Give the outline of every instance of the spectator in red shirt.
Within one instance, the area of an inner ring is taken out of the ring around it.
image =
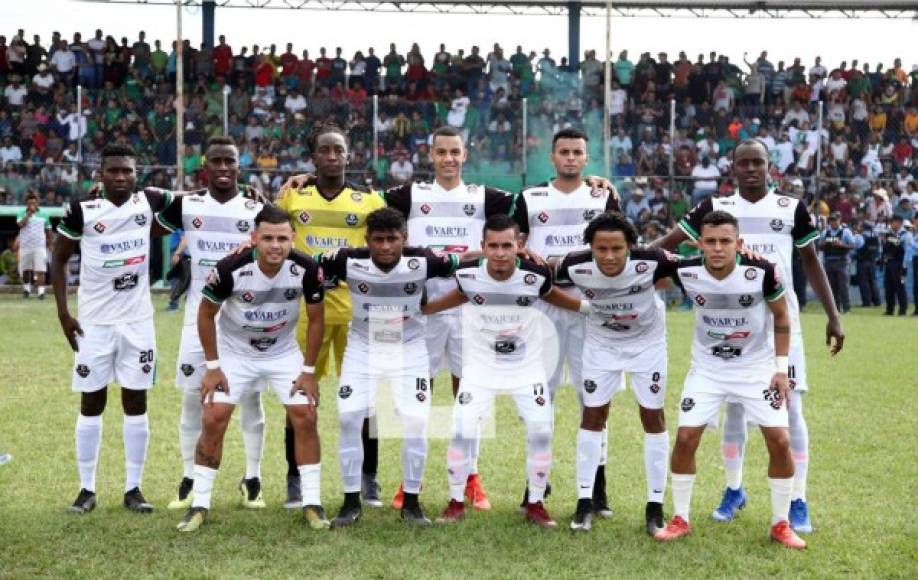
[[[281,75],[287,84],[288,88],[293,88],[296,84],[297,79],[296,77],[299,60],[294,52],[292,43],[287,43],[286,50],[287,51],[280,56]]]
[[[297,70],[297,75],[299,79],[301,92],[305,95],[309,95],[312,85],[312,78],[315,67],[315,62],[310,59],[308,50],[304,50],[303,53],[302,59],[298,61]]]
[[[347,92],[347,99],[350,103],[353,109],[358,110],[362,110],[368,99],[368,93],[362,84],[355,83]]]
[[[902,136],[897,144],[893,148],[892,154],[898,168],[904,167],[908,167],[914,153],[914,149],[906,136]]]
[[[273,86],[275,71],[274,65],[271,63],[270,56],[266,54],[260,56],[260,60],[256,67],[254,72],[255,76],[255,83],[256,87],[266,87]]]
[[[332,66],[332,59],[327,57],[325,47],[320,47],[320,57],[316,59],[315,63],[316,71],[316,80],[317,84],[328,87],[332,86],[333,75]]]
[[[227,77],[232,70],[233,62],[233,53],[231,47],[225,43],[225,35],[219,35],[219,45],[213,49],[212,55],[213,61],[213,69],[216,76],[222,76]]]

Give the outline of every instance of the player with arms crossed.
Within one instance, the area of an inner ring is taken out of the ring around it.
[[[691,366],[685,381],[680,408],[679,427],[671,463],[674,516],[669,524],[654,535],[658,541],[673,541],[690,534],[689,511],[696,470],[695,454],[706,426],[716,420],[721,405],[728,400],[743,406],[746,416],[761,428],[769,455],[768,476],[772,499],[771,538],[789,548],[801,549],[807,546],[790,527],[788,520],[793,484],[794,466],[789,444],[787,405],[792,403],[789,399],[788,356],[791,327],[785,291],[775,265],[770,262],[742,257],[736,252],[740,245],[738,220],[728,212],[714,211],[704,217],[699,228],[699,245],[703,256],[680,261],[678,268],[678,277],[687,295],[695,304],[695,323]]]
[[[231,138],[215,137],[207,145],[205,169],[208,177],[208,189],[199,193],[176,196],[175,200],[167,209],[156,216],[159,227],[169,232],[183,229],[191,262],[191,281],[187,296],[176,373],[176,386],[184,391],[179,425],[180,445],[183,462],[183,477],[178,487],[177,498],[168,505],[169,509],[186,509],[190,506],[194,472],[195,450],[201,431],[203,408],[200,395],[201,379],[205,372],[205,356],[198,337],[197,324],[198,309],[207,277],[217,262],[242,243],[250,240],[255,217],[264,206],[264,202],[240,191],[237,183],[239,151]],[[252,389],[239,399],[240,421],[246,458],[246,472],[240,484],[243,505],[248,508],[265,508],[261,490],[260,468],[264,443],[264,415],[260,392]]]
[[[435,254],[430,249],[406,247],[406,224],[401,212],[384,207],[369,214],[366,221],[366,248],[344,248],[322,256],[318,261],[324,273],[347,283],[351,296],[353,315],[338,390],[339,424],[339,458],[345,498],[339,514],[332,522],[334,529],[355,524],[361,516],[361,468],[364,452],[361,439],[362,426],[367,416],[376,414],[377,390],[387,382],[392,389],[395,411],[403,427],[402,457],[403,493],[401,516],[406,522],[424,527],[431,525],[418,501],[427,453],[427,431],[431,402],[429,370],[424,321],[420,312],[426,282],[433,277],[452,277],[458,262],[454,254]]]
[[[235,406],[245,394],[268,382],[285,408],[295,436],[295,455],[303,487],[302,508],[306,520],[313,529],[327,528],[329,524],[320,500],[320,447],[317,425],[319,390],[314,367],[323,336],[324,314],[321,270],[312,258],[292,250],[294,233],[287,212],[268,205],[255,218],[252,251],[228,256],[220,260],[212,271],[202,293],[197,322],[199,337],[206,359],[200,394],[204,409],[202,433],[196,448],[192,504],[177,527],[182,532],[193,532],[202,525],[210,508],[213,486],[222,458],[223,439]],[[301,296],[309,318],[305,355],[298,349],[294,328],[297,322]]]
[[[102,196],[96,199],[71,202],[60,224],[52,262],[52,284],[61,328],[75,354],[72,389],[81,393],[80,411],[75,429],[76,453],[81,489],[69,511],[76,513],[93,511],[97,503],[95,481],[102,435],[102,414],[106,406],[109,382],[116,381],[121,385],[126,477],[124,506],[133,512],[151,512],[154,508],[143,496],[140,487],[150,434],[147,412],[147,392],[154,383],[156,359],[154,312],[149,289],[149,269],[151,230],[155,214],[171,204],[171,194],[158,192],[135,192],[137,178],[135,153],[132,148],[108,144],[102,151]],[[80,284],[78,292],[78,320],[70,314],[67,302],[67,263],[78,247],[80,251]]]
[[[703,217],[713,210],[726,211],[737,218],[744,247],[774,262],[783,280],[792,280],[792,253],[794,246],[799,250],[808,281],[816,293],[828,317],[826,328],[826,344],[831,346],[832,356],[842,350],[845,336],[826,275],[813,243],[819,237],[803,201],[769,191],[768,175],[769,159],[765,146],[757,140],[746,140],[737,147],[734,154],[733,174],[737,181],[739,195],[708,199],[691,210],[670,233],[653,244],[673,251],[685,239],[698,240]],[[796,466],[790,520],[794,530],[804,533],[812,531],[806,497],[806,486],[809,458],[809,434],[803,414],[803,394],[808,388],[805,359],[797,298],[791,286],[787,290],[787,301],[791,318],[790,377],[792,403],[788,408],[791,452]],[[742,469],[747,433],[746,421],[741,404],[728,403],[726,407],[722,446],[727,483],[721,503],[711,516],[718,521],[731,521],[746,502],[746,493],[742,486]]]
[[[316,168],[315,183],[309,184],[307,175],[296,176],[287,183],[294,187],[286,187],[276,204],[290,215],[295,231],[294,248],[309,255],[314,255],[345,247],[359,247],[365,243],[365,221],[368,213],[385,206],[381,197],[374,192],[346,181],[346,169],[349,157],[347,134],[335,124],[318,125],[310,138],[310,147]],[[328,371],[330,357],[333,351],[337,372],[341,370],[351,316],[350,294],[345,286],[331,276],[325,279],[326,305],[325,333],[316,367],[318,380],[322,380]],[[366,452],[363,468],[363,493],[366,504],[380,508],[379,487],[376,478],[378,459],[378,440],[369,436],[369,425],[365,425],[362,435]],[[288,424],[285,436],[288,467],[288,489],[286,506],[290,508],[299,505],[300,483],[293,451],[293,432]],[[308,316],[302,311],[296,339],[305,348]]]
[[[519,226],[505,214],[489,217],[484,226],[481,245],[484,258],[460,263],[455,275],[458,288],[427,304],[421,311],[430,314],[468,303],[470,310],[463,314],[464,335],[474,339],[464,341],[462,379],[453,409],[453,435],[447,453],[447,469],[451,500],[437,522],[442,523],[456,522],[465,516],[465,489],[476,439],[480,436],[479,423],[492,411],[495,396],[500,392],[511,394],[527,427],[527,455],[526,468],[530,489],[525,513],[528,520],[542,527],[553,528],[558,526],[545,509],[543,501],[552,460],[553,405],[546,384],[545,353],[546,332],[553,332],[550,322],[531,306],[540,299],[549,301],[559,307],[582,312],[589,308],[588,304],[552,286],[549,267],[517,258]]]
[[[530,251],[545,259],[558,261],[570,252],[585,249],[583,238],[584,227],[596,216],[605,211],[619,211],[618,195],[611,183],[595,178],[584,181],[583,173],[589,161],[587,135],[577,128],[564,128],[554,134],[550,159],[557,176],[549,182],[524,188],[518,197],[513,216],[520,227],[523,241]],[[584,317],[578,313],[560,309],[546,302],[541,301],[536,304],[555,324],[561,355],[548,383],[553,398],[562,381],[565,360],[568,364],[572,384],[579,389],[582,382],[581,372],[584,340]],[[606,496],[605,474],[607,433],[603,421],[600,462],[596,470],[596,484],[593,489],[594,511],[603,517],[612,517]],[[555,284],[577,294],[570,280],[555,280]],[[521,507],[527,504],[525,493]]]
[[[664,407],[667,379],[667,340],[664,303],[656,293],[657,285],[676,274],[676,260],[664,250],[635,247],[638,235],[634,227],[619,212],[605,212],[593,219],[583,232],[583,240],[590,248],[568,254],[557,268],[555,284],[572,283],[590,303],[591,309],[587,319],[583,351],[582,418],[577,437],[577,463],[578,501],[571,526],[573,530],[588,531],[596,508],[596,492],[593,485],[599,483],[601,452],[605,436],[604,430],[612,397],[625,388],[624,373],[629,372],[632,389],[639,406],[639,414],[644,431],[644,459],[648,498],[645,510],[645,529],[651,535],[664,526],[663,501],[666,484],[669,442],[664,416]]]

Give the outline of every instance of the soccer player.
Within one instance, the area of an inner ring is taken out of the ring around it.
[[[624,371],[628,371],[644,432],[644,460],[648,498],[645,510],[645,530],[652,535],[664,525],[663,500],[666,484],[669,443],[663,412],[667,380],[667,341],[664,304],[656,292],[657,285],[676,274],[676,260],[664,250],[635,247],[638,233],[620,212],[605,212],[591,220],[581,237],[590,248],[569,253],[558,266],[555,280],[557,285],[573,284],[591,304],[586,326],[583,353],[583,383],[579,385],[582,404],[582,418],[577,437],[577,466],[578,500],[571,528],[575,530],[588,531],[597,508],[595,485],[599,484],[600,463],[610,403],[613,396],[625,388]]]
[[[666,527],[655,534],[657,541],[674,541],[691,533],[689,510],[696,469],[695,454],[706,426],[716,420],[721,404],[731,399],[742,406],[749,420],[760,426],[769,454],[768,474],[772,500],[771,538],[789,548],[801,549],[807,546],[790,527],[788,520],[793,484],[794,466],[789,444],[787,404],[792,404],[789,399],[788,356],[791,327],[785,291],[775,265],[768,261],[743,258],[736,252],[740,245],[738,220],[728,212],[715,210],[705,216],[698,230],[702,256],[681,261],[678,267],[678,277],[688,296],[695,303],[695,324],[691,366],[685,382],[680,406],[679,427],[671,463],[674,516]]]
[[[349,153],[346,133],[336,125],[326,124],[317,126],[310,138],[310,146],[317,173],[315,183],[301,188],[287,188],[276,204],[291,216],[295,232],[294,248],[311,256],[344,247],[358,247],[365,243],[365,220],[368,213],[385,206],[381,197],[374,192],[346,181],[345,174]],[[351,316],[350,292],[337,280],[329,276],[325,281],[326,299],[325,333],[316,366],[316,379],[320,380],[327,374],[330,355],[334,353],[336,369],[341,370]],[[374,507],[382,506],[376,475],[378,459],[378,439],[369,437],[369,425],[365,423],[363,437],[365,452],[363,471],[363,495],[365,503]],[[287,508],[296,507],[300,502],[300,481],[293,453],[293,432],[288,424],[285,437],[288,463],[288,477]],[[297,331],[297,340],[304,349],[308,317],[303,311]]]
[[[295,455],[303,486],[302,507],[305,519],[313,529],[327,528],[329,524],[320,501],[320,449],[317,425],[319,390],[315,374],[315,364],[323,335],[324,313],[321,270],[313,259],[292,249],[294,233],[287,212],[268,205],[255,218],[253,251],[227,256],[219,261],[208,278],[198,312],[198,331],[207,369],[201,381],[200,395],[204,408],[202,433],[196,447],[192,504],[177,527],[182,532],[193,532],[202,525],[210,508],[213,486],[222,458],[223,439],[235,406],[248,393],[268,381],[283,405],[294,431]],[[305,354],[297,346],[294,329],[298,318],[301,298],[305,303],[309,321]]]
[[[673,251],[685,239],[698,240],[703,217],[715,209],[726,211],[737,218],[744,247],[774,261],[783,280],[792,280],[792,251],[795,246],[800,254],[807,279],[817,295],[828,317],[826,328],[826,342],[833,356],[842,350],[845,336],[826,275],[813,243],[819,237],[803,201],[769,191],[769,158],[765,146],[757,140],[746,140],[737,147],[734,154],[733,174],[738,184],[738,195],[708,199],[691,210],[670,233],[653,244]],[[797,298],[789,284],[786,297],[791,318],[790,378],[792,404],[788,406],[791,451],[796,466],[790,520],[794,530],[803,533],[812,531],[806,496],[809,436],[803,413],[803,395],[808,388],[805,359]],[[720,504],[711,516],[718,521],[731,521],[746,502],[746,493],[742,486],[742,469],[747,433],[743,406],[729,402],[726,407],[722,446],[727,485]]]
[[[552,460],[553,404],[546,386],[547,372],[543,365],[544,331],[539,324],[542,314],[531,307],[540,298],[561,307],[581,312],[588,304],[552,286],[549,267],[517,258],[519,226],[508,216],[500,214],[489,217],[484,226],[481,245],[484,258],[460,263],[455,275],[458,288],[427,304],[421,311],[430,314],[469,303],[471,308],[463,316],[464,333],[473,333],[475,339],[464,343],[462,378],[454,406],[453,435],[447,453],[447,469],[451,500],[437,522],[452,524],[465,516],[465,490],[480,422],[492,411],[495,395],[502,391],[513,395],[519,414],[527,425],[527,457],[526,468],[530,489],[525,513],[528,520],[542,527],[554,529],[557,525],[545,509],[543,501]]]
[[[69,511],[84,514],[93,510],[97,503],[95,479],[102,434],[102,414],[106,406],[108,384],[116,380],[122,386],[121,397],[124,412],[123,431],[126,476],[124,506],[133,512],[150,513],[154,508],[144,497],[140,489],[150,432],[147,411],[147,392],[153,385],[157,358],[152,304],[149,289],[149,268],[151,229],[155,213],[166,208],[171,201],[171,194],[159,192],[135,192],[137,178],[135,152],[129,147],[108,144],[102,151],[102,195],[97,199],[71,202],[59,226],[52,264],[52,284],[61,328],[75,354],[72,389],[81,393],[80,411],[75,428],[76,453],[81,489]],[[78,320],[71,315],[67,302],[67,262],[77,248],[81,253],[78,299]]]
[[[340,430],[339,443],[339,459],[345,497],[339,514],[332,522],[333,529],[355,524],[361,516],[361,468],[364,452],[361,437],[362,425],[368,416],[376,413],[377,390],[388,382],[392,389],[395,409],[403,428],[402,458],[403,486],[402,518],[408,523],[425,527],[430,525],[418,501],[427,453],[426,433],[431,403],[428,356],[425,338],[425,324],[420,312],[426,281],[436,277],[447,278],[452,276],[458,261],[454,253],[435,254],[427,248],[404,247],[408,228],[401,213],[391,208],[383,208],[370,213],[366,220],[366,248],[344,248],[320,258],[319,263],[325,274],[346,283],[350,292],[353,314],[341,373],[338,400]]]
[[[45,300],[45,274],[47,270],[47,249],[49,245],[51,228],[50,220],[46,213],[39,208],[39,198],[37,193],[31,192],[26,197],[26,206],[17,213],[16,218],[17,226],[20,230],[19,235],[19,268],[22,275],[23,289],[23,298],[30,298],[32,283],[36,285],[38,299]]]
[[[523,189],[514,208],[513,217],[520,227],[524,243],[531,251],[545,259],[558,261],[570,252],[585,249],[582,232],[591,219],[603,212],[620,210],[616,191],[610,183],[592,178],[585,182],[583,173],[589,160],[587,135],[577,128],[564,128],[553,134],[550,158],[557,174],[551,181]],[[548,381],[550,391],[553,398],[562,380],[565,360],[568,364],[572,384],[579,388],[581,384],[582,349],[584,341],[584,317],[578,313],[557,308],[547,302],[540,301],[536,305],[554,322],[562,356]],[[605,473],[607,435],[603,424],[600,462],[596,472],[596,483],[593,489],[594,511],[603,517],[612,517],[606,496]],[[571,288],[572,284],[569,280],[557,281],[559,287]],[[527,503],[525,492],[521,508]]]
[[[198,337],[197,314],[206,280],[216,263],[240,244],[250,239],[255,217],[264,206],[263,201],[241,192],[238,186],[239,152],[231,138],[217,137],[210,141],[206,150],[205,170],[208,177],[208,189],[201,193],[177,196],[172,204],[156,216],[159,226],[170,233],[180,229],[185,232],[185,243],[191,259],[191,281],[186,302],[176,373],[176,386],[183,390],[182,407],[179,426],[180,446],[183,462],[183,477],[178,487],[177,497],[168,505],[168,509],[187,509],[191,504],[194,471],[195,447],[201,434],[203,410],[200,395],[201,379],[205,371],[205,356]],[[240,484],[243,506],[254,509],[265,507],[261,489],[260,468],[264,443],[264,414],[259,391],[252,390],[239,400],[240,420],[246,458],[246,472]]]

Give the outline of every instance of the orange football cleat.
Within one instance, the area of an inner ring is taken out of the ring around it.
[[[799,537],[790,526],[788,520],[782,520],[772,526],[770,532],[771,539],[791,549],[806,549],[806,542]]]
[[[654,535],[654,539],[658,541],[664,542],[676,540],[688,535],[691,533],[691,525],[679,515],[673,517],[669,524],[664,528],[657,531]]]
[[[403,506],[404,500],[404,490],[403,483],[400,483],[397,491],[393,497],[391,504],[391,507],[396,510],[401,510]]]
[[[465,491],[465,497],[471,502],[473,509],[480,511],[487,511],[491,509],[491,504],[485,491],[481,483],[481,479],[479,473],[469,475]]]

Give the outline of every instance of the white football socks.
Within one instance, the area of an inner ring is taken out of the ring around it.
[[[102,416],[85,416],[80,414],[76,422],[75,433],[76,456],[81,488],[95,493],[95,481],[102,435]]]
[[[592,431],[580,428],[577,435],[577,466],[576,470],[578,489],[578,499],[592,499],[597,469],[600,464],[600,457],[602,445],[602,439],[605,435],[605,431]]]
[[[808,452],[809,437],[807,424],[803,416],[803,398],[800,392],[791,391],[791,405],[788,411],[789,417],[790,448],[795,467],[792,500],[805,500],[807,483],[809,457]]]
[[[365,413],[361,412],[343,413],[339,416],[339,463],[344,493],[356,493],[361,491],[362,475],[362,468],[364,453],[362,438],[362,430]]]
[[[140,487],[147,454],[150,432],[148,414],[136,415],[137,416],[125,415],[123,422],[123,435],[125,458],[125,492]]]
[[[695,474],[681,474],[673,473],[671,477],[671,482],[674,510],[674,515],[682,517],[687,522],[689,522],[689,516],[692,492],[695,479]]]
[[[202,430],[203,408],[198,391],[184,390],[183,395],[179,427],[180,447],[183,463],[183,478],[193,479],[195,470],[195,449]]]
[[[736,490],[742,486],[744,454],[748,435],[745,413],[742,404],[734,403],[726,403],[725,408],[722,442],[721,448],[726,478],[727,487]]]
[[[771,524],[773,525],[779,522],[788,520],[792,493],[794,485],[794,477],[788,478],[769,478],[769,486],[771,490],[772,516]]]
[[[301,481],[302,497],[302,506],[313,505],[321,505],[320,480],[321,482],[321,463],[316,464],[300,465],[298,469]]]
[[[192,507],[201,507],[206,509],[210,509],[212,492],[215,480],[218,470],[201,465],[194,465],[193,477],[194,481]]]
[[[474,439],[466,439],[459,437],[454,437],[451,442],[447,450],[447,470],[450,498],[455,501],[464,502],[464,494],[471,465],[470,453],[474,443]]]
[[[260,470],[263,453],[265,434],[265,417],[262,402],[261,393],[251,390],[242,396],[239,403],[240,413],[240,427],[242,432],[246,462],[245,479],[260,478],[261,474]]]
[[[531,422],[527,427],[527,460],[526,465],[529,493],[529,503],[536,503],[543,500],[548,482],[552,461],[552,435],[553,427],[551,423],[539,423]]]
[[[669,435],[666,430],[661,433],[645,433],[644,442],[644,459],[647,484],[647,502],[663,503],[665,493],[669,459]]]

